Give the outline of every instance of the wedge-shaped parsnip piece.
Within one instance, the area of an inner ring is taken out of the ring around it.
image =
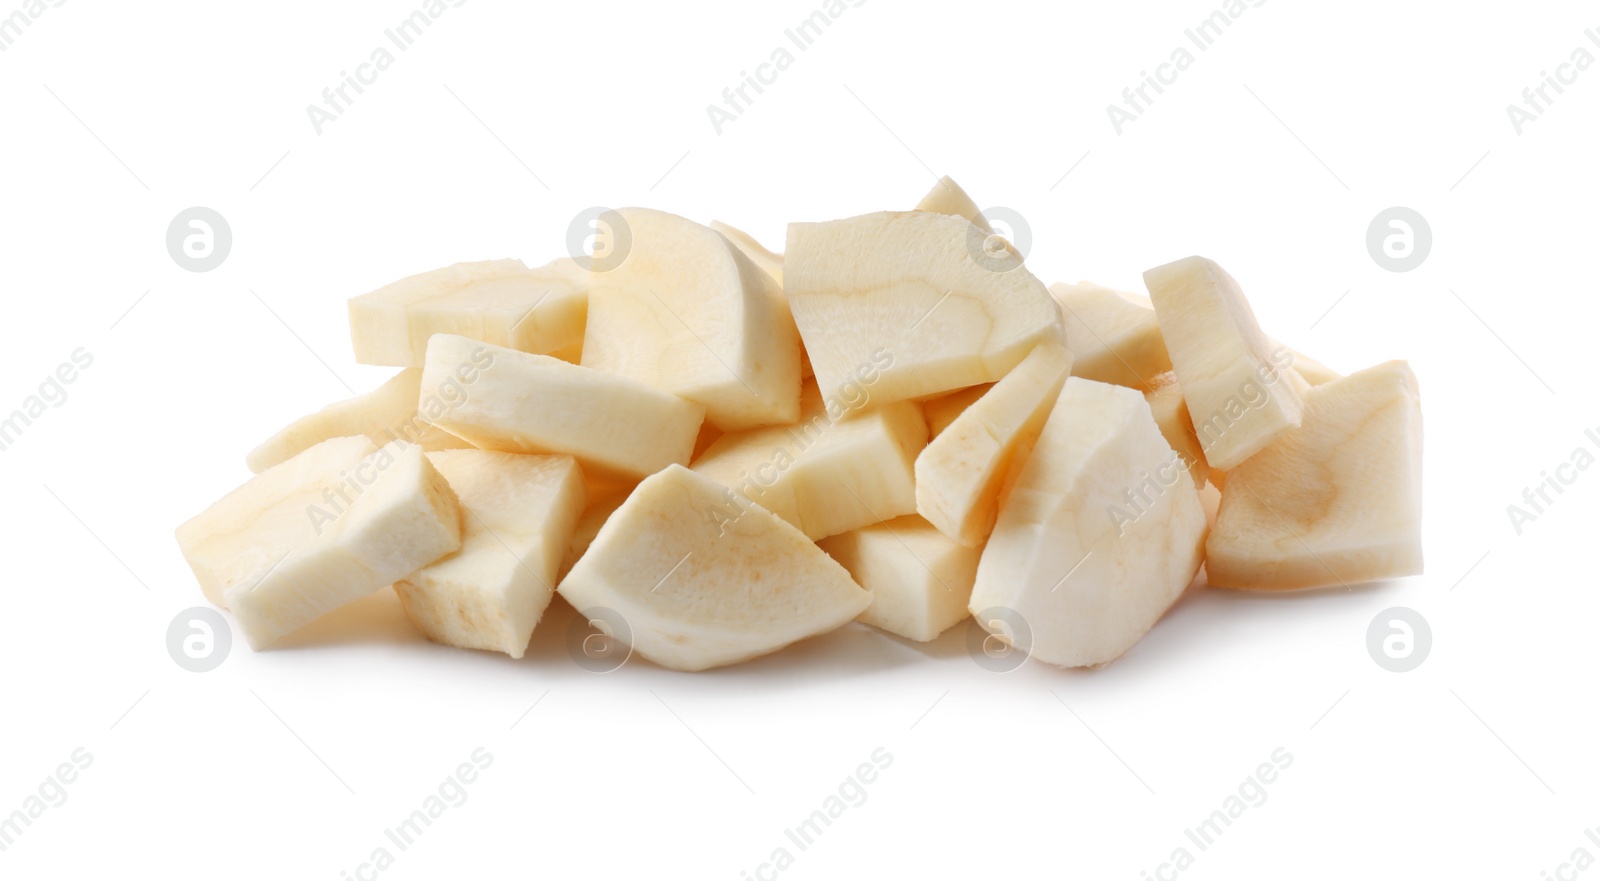
[[[1185,464],[1198,489],[1206,483],[1211,471],[1195,431],[1175,373],[1169,371],[1154,378],[1144,395],[1154,418],[1164,438]]]
[[[1278,348],[1263,334],[1237,282],[1216,263],[1201,257],[1190,257],[1146,271],[1145,280],[1198,437],[1212,467],[1230,470],[1300,423],[1302,403],[1295,379],[1283,381],[1292,359],[1287,349]]]
[[[433,419],[433,423],[480,448],[517,453],[550,453],[571,455],[597,476],[638,479],[674,463],[687,464],[701,425],[704,407],[622,376],[570,364],[550,357],[518,352],[457,336],[439,334],[430,342],[423,380],[424,389],[447,386],[454,379],[464,391]]]
[[[950,176],[943,176],[935,184],[915,207],[916,210],[960,217],[976,226],[985,233],[993,233],[992,228],[977,205],[963,189]]]
[[[769,250],[750,234],[728,224],[714,220],[709,223],[710,228],[722,234],[759,268],[766,272],[779,285],[780,293],[783,280],[783,255]]]
[[[803,389],[801,418],[798,424],[729,434],[716,441],[694,462],[693,469],[731,489],[725,516],[737,517],[741,508],[753,502],[795,526],[814,540],[914,512],[916,503],[913,463],[928,441],[926,425],[919,408],[906,400],[873,408],[866,392],[857,397],[823,396],[812,382]]]
[[[1148,299],[1139,295],[1119,291],[1089,282],[1073,284],[1059,283],[1049,286],[1050,293],[1060,306],[1068,346],[1074,357],[1072,375],[1097,381],[1127,386],[1142,391],[1147,390],[1155,377],[1173,368],[1155,312]]]
[[[982,626],[999,638],[1045,662],[1061,666],[1099,666],[1117,659],[1136,643],[1187,588],[1202,562],[1206,517],[1193,484],[1158,429],[1142,396],[1134,390],[1075,377],[1068,379],[1036,445],[1006,499],[980,562],[970,608]]]
[[[327,493],[353,494],[352,475],[359,463],[378,448],[364,436],[328,440],[258,474],[176,529],[176,538],[208,601],[226,609],[226,590],[259,575],[292,549],[306,542],[316,533],[310,514],[315,507],[328,505]]]
[[[461,547],[461,514],[456,496],[419,447],[397,440],[359,461],[342,487],[350,493],[331,492],[303,515],[307,523],[296,524],[296,540],[282,559],[225,590],[225,598],[251,647],[259,650],[329,612],[379,590]],[[263,534],[257,540],[264,544],[286,543],[283,536]]]
[[[1001,484],[1017,451],[1030,447],[1042,429],[1066,379],[1073,360],[1065,348],[1055,343],[1041,344],[1014,369],[962,413],[920,453],[915,463],[917,512],[948,538],[970,548],[980,546],[994,526]]]
[[[1216,527],[1207,544],[1207,578],[1212,585],[1259,589],[1288,589],[1350,584],[1422,573],[1421,536],[1422,418],[1417,380],[1405,361],[1392,361],[1316,387],[1307,392],[1303,425],[1228,473]]]
[[[439,333],[455,334],[521,351],[551,355],[566,361],[577,361],[582,347],[587,306],[587,273],[567,257],[532,270],[516,259],[461,263],[406,278],[349,301],[349,317],[357,362],[384,366],[421,367],[430,336]]]
[[[911,640],[929,642],[968,616],[967,610],[981,550],[954,543],[918,515],[910,515],[827,538],[818,545],[849,572],[856,582],[871,593],[872,603],[857,620]]]
[[[882,351],[891,361],[870,391],[876,404],[933,397],[942,393],[1000,379],[1040,342],[1062,340],[1059,312],[1045,287],[1022,266],[1020,254],[996,235],[985,238],[972,224],[957,217],[915,210],[902,213],[887,212],[822,223],[791,223],[786,251],[785,286],[820,387],[830,393],[851,380]]]
[[[397,581],[394,587],[411,621],[431,640],[456,647],[503,652],[514,658],[523,657],[533,630],[552,598],[557,571],[584,503],[584,484],[575,460],[567,456],[535,456],[476,450],[431,453],[428,457],[456,494],[462,509],[460,550]]]
[[[722,235],[712,229],[669,213],[639,208],[619,209],[632,242],[618,266],[593,274],[582,365],[639,381],[706,406],[707,420],[725,431],[793,422],[799,411],[800,341],[777,284]]]
[[[675,465],[644,480],[606,523],[590,548],[562,581],[558,592],[582,613],[602,607],[620,614],[628,632],[615,634],[645,658],[668,668],[691,671],[731,664],[763,655],[806,637],[834,629],[859,615],[870,604],[870,595],[851,580],[848,573],[794,527],[753,505],[734,521],[712,515],[725,501],[726,488],[708,478]]]
[[[420,368],[406,368],[372,392],[332,404],[292,423],[261,444],[247,456],[246,464],[253,473],[259,473],[331,438],[365,436],[377,447],[397,439],[417,443],[427,451],[468,448],[469,444],[431,425],[419,416],[422,372]]]
[[[776,283],[776,290],[786,313],[789,309],[787,298],[783,291],[783,255],[771,252],[751,235],[735,227],[713,220],[710,224],[711,228],[721,233],[757,266],[765,271]],[[801,375],[803,379],[814,375],[802,343],[800,352],[801,362]]]
[[[1280,343],[1274,343],[1277,348],[1286,348],[1293,359],[1293,369],[1306,381],[1309,386],[1318,386],[1342,378],[1343,375],[1324,364],[1291,348],[1285,347]]]
[[[993,387],[994,383],[985,383],[922,402],[923,412],[929,428],[930,441],[938,436],[968,408]]]
[[[617,483],[586,480],[586,505],[571,534],[557,577],[562,579],[584,554],[609,518],[626,500],[635,487],[636,483]]]

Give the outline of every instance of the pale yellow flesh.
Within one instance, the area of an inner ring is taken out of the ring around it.
[[[461,549],[395,583],[394,588],[414,625],[432,641],[457,647],[502,652],[516,659],[523,656],[533,631],[553,595],[558,568],[585,503],[583,480],[575,460],[567,456],[535,456],[476,450],[434,452],[428,457],[456,494],[462,509]]]
[[[687,464],[702,424],[704,407],[634,380],[542,356],[518,352],[451,335],[437,335],[431,340],[423,382],[424,388],[458,386],[462,391],[436,415],[423,411],[437,425],[480,448],[519,453],[571,454],[586,469],[601,475],[638,479],[672,464]]]
[[[1317,360],[1291,348],[1288,350],[1293,359],[1294,370],[1306,381],[1309,386],[1318,386],[1340,379],[1343,375]],[[1279,343],[1275,343],[1275,347],[1288,348]]]
[[[636,483],[618,483],[597,481],[585,479],[586,505],[572,532],[558,572],[558,579],[563,577],[586,551],[608,519],[633,491]]]
[[[992,228],[973,199],[948,175],[940,178],[916,206],[915,210],[955,216],[959,217],[975,225],[985,233],[993,233]]]
[[[316,445],[260,473],[179,527],[176,534],[180,549],[194,573],[207,600],[226,609],[226,591],[259,575],[295,548],[309,541],[316,534],[308,511],[314,506],[329,504],[324,493],[338,491],[360,462],[378,448],[369,439],[360,436],[332,439]]]
[[[1074,357],[1072,375],[1146,391],[1155,377],[1173,369],[1155,312],[1148,299],[1088,282],[1074,284],[1058,283],[1050,286],[1049,291],[1060,307],[1068,346]]]
[[[1145,278],[1168,350],[1200,442],[1212,467],[1230,470],[1300,423],[1302,403],[1294,375],[1284,381],[1293,360],[1287,349],[1277,348],[1262,332],[1237,282],[1212,260],[1190,257],[1146,271]]]
[[[725,237],[758,267],[767,273],[781,289],[783,281],[783,254],[773,252],[760,243],[753,235],[731,225],[714,220],[708,226]]]
[[[461,547],[461,514],[455,494],[418,446],[395,442],[366,457],[352,472],[361,488],[347,505],[329,505],[316,511],[312,537],[290,549],[286,556],[251,580],[232,585],[224,596],[251,648],[260,650],[333,610],[379,590]]]
[[[1206,517],[1194,486],[1161,435],[1141,395],[1130,389],[1074,377],[1068,379],[1032,452],[1003,503],[997,524],[984,550],[969,607],[982,627],[1041,661],[1060,666],[1099,666],[1115,660],[1133,646],[1181,595],[1201,566]],[[1027,625],[1026,632],[1013,627],[1008,615],[995,610],[1008,610]],[[1164,477],[1159,487],[1145,475]]]
[[[1227,474],[1216,528],[1208,542],[1207,578],[1212,585],[1270,590],[1349,585],[1422,573],[1421,532],[1422,418],[1417,381],[1405,361],[1392,361],[1316,387],[1307,393],[1303,424]]]
[[[769,250],[750,234],[730,225],[714,220],[708,225],[714,230],[722,234],[753,263],[771,276],[776,284],[775,292],[779,295],[785,311],[789,310],[787,298],[783,291],[783,255]],[[802,342],[800,349],[801,378],[805,379],[814,375]]]
[[[819,385],[824,391],[837,390],[886,353],[890,361],[870,390],[876,403],[921,399],[1000,379],[1041,342],[1062,340],[1059,311],[1045,287],[1022,266],[1020,255],[1004,242],[996,260],[980,262],[986,240],[965,219],[929,212],[879,213],[830,222],[790,224],[785,257],[785,287]]]
[[[717,231],[669,213],[627,207],[617,212],[631,234],[631,245],[619,266],[592,273],[582,365],[623,376],[704,405],[709,422],[726,431],[793,422],[797,415],[800,378],[800,341],[778,284]]]
[[[1064,347],[1048,342],[1037,347],[1021,363],[968,408],[922,451],[915,463],[917,512],[949,539],[967,547],[979,547],[993,527],[997,513],[1001,483],[1018,448],[1027,449],[1040,432],[1069,372],[1073,359]]]
[[[1198,489],[1206,483],[1211,471],[1195,431],[1175,373],[1168,372],[1153,379],[1144,395],[1154,418],[1164,438],[1185,464]]]
[[[260,473],[324,441],[339,437],[366,436],[377,447],[397,439],[420,444],[426,451],[468,448],[469,444],[427,423],[418,413],[422,373],[421,368],[406,368],[371,392],[333,404],[293,422],[257,447],[247,456],[246,464],[253,473]]]
[[[923,401],[922,406],[925,418],[928,424],[930,441],[943,432],[956,418],[994,386],[994,383],[986,383]]]
[[[918,406],[906,400],[872,408],[868,399],[821,395],[814,383],[807,382],[803,393],[801,418],[797,425],[726,434],[694,461],[693,470],[725,485],[732,493],[725,507],[731,517],[752,503],[784,519],[815,540],[916,511],[914,461],[927,443],[927,427]],[[866,409],[852,409],[853,401]]]
[[[575,362],[581,353],[587,310],[587,275],[570,258],[563,258],[533,269],[514,259],[461,263],[403,279],[348,302],[352,339],[358,363],[403,367],[421,367],[429,339],[437,333],[454,334],[517,350],[548,355]]]
[[[756,506],[734,521],[720,520],[708,513],[725,500],[724,486],[676,465],[645,479],[609,519],[589,549],[566,576],[557,590],[582,614],[602,607],[616,612],[626,624],[626,641],[636,653],[664,667],[681,670],[699,670],[735,663],[770,653],[801,639],[839,627],[867,609],[872,597],[853,582],[848,573],[794,527]]]
[[[967,610],[981,551],[952,541],[918,515],[909,515],[824,539],[818,545],[849,572],[853,579],[872,595],[872,603],[857,620],[914,641],[929,642],[967,617]]]

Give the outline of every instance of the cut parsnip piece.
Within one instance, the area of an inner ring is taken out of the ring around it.
[[[461,548],[461,514],[456,496],[419,447],[398,440],[369,455],[353,468],[354,497],[325,499],[326,506],[310,510],[310,538],[295,544],[282,559],[250,579],[233,584],[224,595],[252,649],[262,649],[329,612],[379,590]],[[280,536],[262,535],[263,543],[279,543]]]
[[[1324,364],[1291,348],[1286,347],[1279,343],[1275,343],[1276,348],[1286,348],[1293,359],[1293,369],[1306,381],[1309,386],[1319,386],[1343,378],[1343,375]]]
[[[709,223],[710,228],[722,234],[759,268],[766,272],[778,284],[780,291],[783,281],[783,254],[770,251],[752,235],[728,224],[714,220]]]
[[[468,448],[469,444],[429,424],[418,415],[422,372],[420,368],[406,368],[372,392],[332,404],[292,423],[265,441],[247,456],[246,464],[253,473],[260,473],[326,440],[342,437],[366,436],[376,447],[397,439],[419,444],[427,451]]]
[[[587,307],[587,273],[569,258],[562,258],[532,270],[516,259],[461,263],[409,277],[349,301],[349,319],[357,363],[419,368],[423,363],[429,338],[438,333],[453,334],[521,351],[544,354],[576,363],[582,349]]]
[[[1068,346],[1074,357],[1072,375],[1146,391],[1155,377],[1173,368],[1154,309],[1146,298],[1088,282],[1074,284],[1058,283],[1050,286],[1049,291],[1062,310],[1062,318]]]
[[[704,407],[626,377],[578,366],[549,357],[519,352],[452,335],[439,334],[430,342],[423,380],[425,390],[456,381],[465,393],[436,416],[426,412],[436,425],[482,449],[519,453],[570,454],[597,476],[638,479],[672,464],[687,464],[702,423]]]
[[[1300,424],[1302,403],[1295,381],[1282,381],[1285,370],[1293,365],[1288,349],[1273,349],[1273,343],[1263,334],[1237,282],[1216,263],[1201,257],[1190,257],[1146,271],[1145,280],[1199,440],[1212,467],[1231,469]]]
[[[558,574],[558,579],[564,577],[588,549],[610,516],[624,503],[635,487],[634,483],[586,482],[586,505],[572,532]]]
[[[824,397],[810,381],[803,389],[801,419],[797,425],[726,434],[693,463],[693,470],[725,485],[733,492],[724,508],[728,517],[738,517],[740,508],[756,504],[784,519],[815,540],[916,511],[914,461],[927,442],[927,428],[919,407],[906,400],[857,412],[871,403],[865,398]]]
[[[871,594],[872,603],[857,620],[914,641],[929,642],[965,618],[981,550],[954,543],[918,515],[909,515],[824,539],[818,545],[848,571],[854,580]]]
[[[997,237],[983,238],[967,220],[936,213],[917,211],[900,213],[887,212],[822,223],[789,224],[785,275],[786,291],[820,387],[830,393],[849,381],[880,352],[887,352],[890,362],[870,389],[875,404],[932,397],[954,390],[1001,379],[1041,342],[1062,342],[1059,311],[1045,287],[1022,266],[1020,254]]]
[[[938,436],[968,408],[992,388],[995,383],[985,383],[922,402],[923,412],[929,428],[930,441]]]
[[[979,547],[995,524],[1000,485],[1018,448],[1029,448],[1039,434],[1065,382],[1073,359],[1065,348],[1055,343],[1041,344],[1015,368],[961,414],[921,452],[915,463],[917,512],[948,538],[967,547]]]
[[[1195,431],[1175,373],[1169,371],[1152,379],[1145,397],[1156,423],[1167,442],[1185,464],[1198,489],[1204,486],[1210,474],[1210,469]]]
[[[986,234],[992,234],[993,230],[977,205],[963,189],[950,176],[943,176],[915,207],[916,210],[960,217],[976,226]]]
[[[316,534],[311,512],[334,501],[340,495],[351,498],[358,484],[350,477],[362,460],[378,448],[368,438],[356,436],[333,439],[317,444],[277,465],[272,466],[240,486],[179,527],[175,533],[181,552],[193,571],[207,600],[226,609],[226,591],[261,574],[294,548],[307,542]]]
[[[567,456],[534,456],[475,450],[430,453],[429,459],[455,493],[462,508],[461,549],[393,584],[410,620],[432,641],[457,647],[501,652],[521,659],[535,627],[553,595],[557,571],[585,501],[583,482],[575,460]]]
[[[593,273],[582,365],[620,375],[702,404],[709,422],[726,431],[792,422],[797,418],[800,377],[800,340],[778,285],[725,237],[712,229],[672,214],[641,208],[624,208],[617,212],[629,231],[632,243],[618,267]]]
[[[767,654],[801,639],[836,628],[856,617],[870,604],[871,596],[852,581],[848,573],[794,527],[753,505],[734,521],[712,515],[725,501],[726,488],[711,479],[674,465],[644,480],[602,528],[591,547],[562,581],[558,592],[582,613],[599,607],[617,612],[626,624],[626,634],[615,633],[643,657],[667,668],[692,671],[730,664]]]
[[[1121,656],[1141,638],[1188,587],[1201,563],[1206,528],[1204,511],[1193,484],[1158,429],[1142,396],[1134,390],[1075,377],[1068,379],[1038,441],[1006,499],[979,565],[970,608],[981,627],[1041,661],[1061,666],[1101,666]]]
[[[1212,585],[1256,589],[1290,589],[1350,584],[1418,574],[1424,570],[1421,543],[1422,419],[1417,381],[1405,361],[1392,361],[1316,387],[1307,392],[1303,424],[1227,474],[1216,528],[1207,544],[1207,578]]]
[[[710,224],[711,228],[722,234],[758,267],[765,271],[774,281],[785,312],[789,309],[787,298],[783,291],[783,254],[771,252],[751,235],[732,226],[713,220]],[[800,353],[801,378],[809,378],[814,374],[802,343]]]
[[[703,423],[697,436],[691,456],[690,463],[699,458],[709,447],[727,433],[708,423]]]

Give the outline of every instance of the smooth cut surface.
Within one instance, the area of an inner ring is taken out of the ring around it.
[[[1018,451],[1029,449],[1040,432],[1066,380],[1073,358],[1061,345],[1049,343],[1038,346],[1026,359],[965,410],[921,452],[914,464],[918,513],[950,539],[968,547],[979,547],[994,526],[1002,481]]]
[[[632,241],[618,266],[592,273],[582,365],[623,376],[704,405],[708,421],[726,431],[793,422],[797,416],[801,367],[800,340],[780,286],[721,233],[676,215],[642,208],[623,208],[617,212]]]
[[[581,614],[599,608],[614,610],[626,623],[626,634],[615,634],[645,658],[671,669],[691,671],[732,664],[767,654],[806,637],[837,628],[861,614],[872,598],[852,581],[848,573],[796,528],[758,507],[749,505],[735,520],[720,519],[710,513],[726,503],[724,486],[677,465],[645,479],[606,523],[587,552],[562,581],[559,591]]]
[[[976,234],[972,224],[958,217],[915,211],[870,214],[839,221],[789,224],[784,284],[819,385],[826,393],[843,387],[882,350],[893,359],[871,391],[877,403],[926,398],[1001,378],[1041,342],[1063,340],[1058,310],[1046,289],[1022,264],[1020,255],[999,237]]]
[[[397,581],[394,587],[410,619],[429,640],[458,647],[501,652],[521,659],[534,629],[553,595],[557,572],[586,499],[581,473],[572,457],[524,455],[478,450],[432,452],[428,458],[457,495],[462,511],[460,550]]]
[[[379,590],[461,547],[461,514],[455,494],[418,446],[396,441],[365,457],[352,472],[355,493],[347,504],[328,503],[316,510],[311,539],[290,549],[282,559],[252,580],[234,584],[224,595],[251,647],[260,650],[333,610]]]
[[[423,411],[437,425],[481,448],[517,453],[550,453],[571,455],[598,477],[606,475],[635,480],[675,463],[688,464],[705,410],[696,404],[631,379],[542,356],[518,352],[456,336],[436,335],[430,345],[423,388],[454,386],[460,390],[436,415]]]
[[[357,363],[402,367],[421,367],[430,337],[440,333],[454,334],[513,349],[577,361],[581,353],[587,309],[587,274],[569,258],[563,258],[533,269],[514,259],[461,263],[402,279],[349,301],[351,332]]]
[[[1194,486],[1161,435],[1142,396],[1134,390],[1075,377],[1068,379],[1037,443],[1005,501],[980,563],[970,607],[982,628],[1042,661],[1064,667],[1101,666],[1118,658],[1142,638],[1191,583],[1201,563],[1206,528],[1205,514]]]
[[[926,423],[915,403],[901,401],[875,407],[865,398],[824,397],[813,382],[806,383],[800,422],[795,425],[728,434],[716,441],[693,463],[693,470],[727,486],[734,494],[734,504],[757,504],[795,526],[815,540],[916,511],[914,462],[927,443]],[[850,407],[853,400],[861,409]]]
[[[175,533],[181,551],[193,571],[208,602],[227,609],[226,591],[259,575],[283,558],[289,551],[310,541],[316,533],[309,513],[314,506],[329,504],[325,494],[341,489],[348,476],[377,446],[363,436],[330,439],[258,474],[179,527]]]
[[[847,570],[855,581],[872,594],[872,603],[857,620],[914,641],[928,642],[965,619],[981,551],[953,542],[918,515],[909,515],[827,538],[818,545]]]
[[[467,448],[470,444],[429,424],[419,416],[422,372],[421,368],[406,368],[371,392],[331,404],[286,426],[248,454],[246,464],[253,473],[259,473],[329,439],[340,437],[366,436],[377,447],[398,439],[418,444],[428,451]]]
[[[1190,257],[1146,271],[1145,280],[1198,437],[1211,466],[1225,470],[1233,468],[1300,423],[1302,402],[1295,376],[1283,381],[1293,361],[1287,349],[1278,348],[1263,334],[1238,283],[1215,262],[1201,257]]]
[[[1208,542],[1207,578],[1212,585],[1256,589],[1288,589],[1343,585],[1418,574],[1424,570],[1421,540],[1422,458],[1422,415],[1417,380],[1405,361],[1391,361],[1316,387],[1307,392],[1305,418],[1301,426],[1227,474],[1216,526]]]

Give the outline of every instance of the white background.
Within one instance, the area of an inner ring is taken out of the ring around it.
[[[467,4],[450,9],[320,136],[305,112],[418,3],[69,3],[46,11],[0,57],[0,256],[7,309],[0,333],[0,411],[9,412],[79,346],[95,363],[0,459],[6,600],[0,619],[0,814],[15,810],[79,746],[95,761],[0,857],[4,878],[102,877],[150,865],[162,877],[349,878],[475,747],[495,762],[382,877],[751,877],[780,845],[796,858],[781,878],[992,876],[1141,879],[1187,845],[1187,878],[1540,877],[1566,861],[1600,819],[1594,739],[1593,554],[1600,471],[1588,471],[1519,537],[1505,510],[1600,427],[1593,382],[1599,70],[1589,70],[1518,136],[1504,110],[1600,27],[1593,5],[1554,1],[1482,12],[1443,3],[1264,4],[1251,9],[1138,119],[1117,135],[1105,113],[1218,5],[1208,0],[1131,4],[868,2],[850,9],[720,136],[704,109],[779,46],[816,3]],[[1405,357],[1421,378],[1427,431],[1425,577],[1287,597],[1205,590],[1185,598],[1128,657],[1099,672],[984,672],[966,655],[964,626],[925,648],[854,625],[759,662],[698,676],[637,662],[602,677],[576,668],[562,642],[572,613],[557,602],[524,661],[428,645],[386,592],[328,618],[276,652],[235,651],[214,673],[185,673],[166,654],[168,621],[203,601],[171,530],[246,477],[243,453],[294,416],[378,384],[389,371],[352,364],[344,301],[399,276],[466,259],[558,257],[572,216],[588,206],[640,204],[738,225],[780,248],[786,223],[912,206],[938,174],[953,174],[982,205],[1017,209],[1034,234],[1029,267],[1046,282],[1084,278],[1139,291],[1142,269],[1196,252],[1218,259],[1242,281],[1267,332],[1343,371]],[[165,252],[166,225],[190,205],[214,207],[232,224],[234,251],[215,272],[186,273]],[[1379,269],[1365,249],[1367,223],[1393,204],[1422,211],[1436,240],[1426,263],[1405,275]],[[1397,604],[1428,618],[1434,648],[1416,672],[1387,673],[1367,656],[1368,622]],[[1294,764],[1204,853],[1183,837],[1280,746]],[[880,746],[894,764],[803,853],[784,837]]]

